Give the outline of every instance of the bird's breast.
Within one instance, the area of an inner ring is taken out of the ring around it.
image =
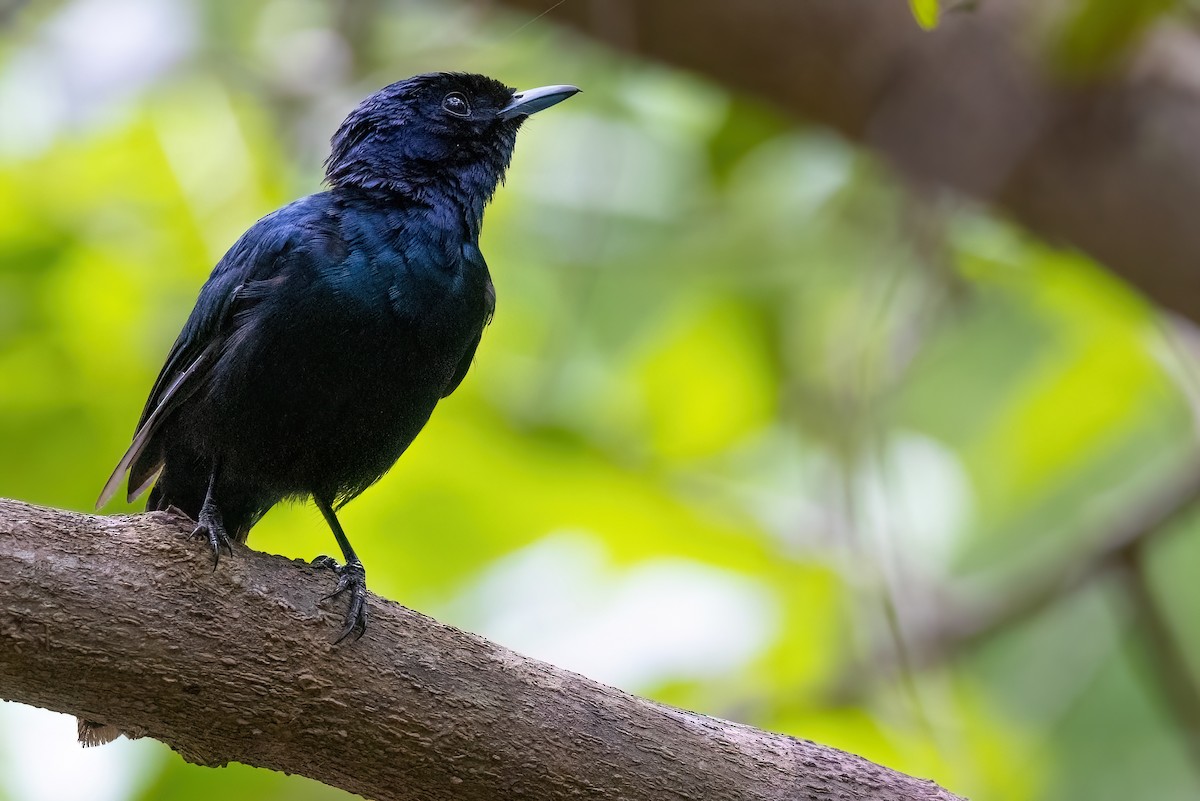
[[[336,296],[346,318],[341,328],[350,336],[371,340],[358,345],[404,370],[412,363],[422,362],[434,372],[452,371],[478,336],[490,315],[493,302],[488,270],[472,238],[451,217],[431,216],[423,209],[394,212],[376,208],[345,217],[343,235],[350,253],[335,273],[327,277],[332,295]]]

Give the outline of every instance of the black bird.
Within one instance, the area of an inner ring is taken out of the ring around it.
[[[349,606],[339,641],[366,628],[365,571],[338,521],[335,511],[384,475],[425,425],[438,401],[453,392],[464,378],[495,305],[494,289],[478,243],[484,209],[505,174],[521,124],[530,115],[578,93],[575,86],[559,85],[518,92],[482,75],[435,72],[392,84],[364,100],[336,131],[325,167],[329,190],[297,200],[256,222],[214,268],[153,386],[131,445],[101,492],[98,508],[114,495],[127,471],[130,501],[152,484],[147,509],[177,508],[197,522],[193,535],[208,540],[216,563],[232,539],[244,543],[251,528],[278,501],[312,497],[333,532],[346,562],[340,567],[326,556],[316,560],[340,574],[332,597],[348,592]]]

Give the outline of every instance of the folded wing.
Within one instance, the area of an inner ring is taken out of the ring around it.
[[[172,348],[147,400],[130,446],[109,477],[97,501],[99,509],[115,495],[125,474],[129,473],[128,500],[132,501],[152,485],[164,463],[163,445],[157,435],[175,411],[203,386],[246,307],[267,294],[294,250],[296,242],[303,241],[304,218],[313,198],[306,198],[265,217],[249,229],[220,261],[201,291],[194,309]]]

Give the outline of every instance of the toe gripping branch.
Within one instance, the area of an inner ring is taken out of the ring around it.
[[[231,542],[219,518],[206,520],[202,515],[200,523],[192,530],[191,538],[207,539],[213,553],[213,570],[217,569],[222,549],[232,557]]]
[[[343,629],[335,644],[340,643],[357,630],[358,635],[355,639],[361,638],[367,628],[367,615],[365,569],[348,540],[330,502],[314,495],[314,500],[330,527],[343,553],[345,565],[338,567],[336,562],[326,555],[314,560],[314,565],[333,568],[340,578],[334,592],[322,600],[335,598],[345,593],[349,593],[349,605]]]
[[[232,557],[231,542],[223,522],[223,518],[214,498],[214,486],[216,482],[216,472],[214,471],[203,503],[201,508],[197,525],[191,534],[193,538],[207,539],[213,553],[213,568],[215,572],[219,561],[222,548]]]
[[[357,632],[356,641],[365,634],[367,626],[367,616],[365,569],[361,562],[356,559],[341,566],[330,556],[320,556],[313,560],[313,566],[330,569],[337,573],[339,579],[334,591],[321,600],[335,599],[345,593],[349,593],[349,604],[343,628],[334,644],[339,644],[345,640],[353,633]]]
[[[355,639],[361,638],[367,629],[367,597],[365,568],[353,550],[338,520],[330,503],[316,499],[317,505],[327,520],[343,552],[346,563],[340,567],[330,556],[320,556],[312,562],[315,566],[332,569],[340,577],[333,592],[321,600],[329,600],[348,593],[349,603],[343,628],[334,644],[342,643],[352,634],[358,633]],[[222,549],[232,557],[231,541],[225,527],[222,514],[214,498],[214,491],[218,472],[214,470],[192,537],[206,539],[212,549],[214,572],[218,566]]]

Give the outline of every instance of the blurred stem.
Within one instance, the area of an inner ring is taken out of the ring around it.
[[[1125,554],[1157,539],[1194,510],[1200,498],[1200,464],[1189,464],[1180,467],[1164,480],[1153,497],[1117,521],[1091,554],[1081,559],[1068,560],[1026,580],[1019,588],[1000,597],[975,600],[948,592],[939,605],[947,613],[924,632],[909,636],[909,658],[902,664],[888,643],[881,643],[867,659],[843,672],[837,684],[829,691],[829,702],[839,704],[860,697],[871,687],[915,668],[927,668],[951,659],[956,655],[1032,619],[1064,598],[1088,586],[1096,577],[1108,575],[1126,560]],[[1194,720],[1200,721],[1199,710]]]
[[[1135,541],[1118,553],[1115,568],[1133,617],[1134,628],[1144,646],[1143,653],[1146,661],[1157,677],[1157,687],[1169,714],[1175,718],[1185,745],[1189,750],[1193,768],[1200,773],[1200,689],[1164,610],[1152,587],[1143,541]]]
[[[915,355],[941,322],[943,291],[923,292],[927,314],[906,316],[895,311],[905,282],[913,280],[907,264],[910,250],[934,280],[955,275],[946,243],[943,214],[929,199],[920,197],[905,209],[905,237],[899,243],[886,239],[879,263],[887,264],[873,294],[862,299],[864,323],[855,330],[861,341],[853,343],[860,358],[846,382],[845,396],[853,399],[854,415],[848,419],[850,444],[842,455],[840,476],[847,538],[858,558],[857,570],[867,563],[876,579],[868,603],[878,603],[893,665],[916,722],[931,742],[937,742],[937,733],[922,700],[916,677],[920,659],[914,650],[922,641],[910,637],[913,581],[909,563],[899,551],[901,544],[894,522],[901,510],[889,509],[874,540],[866,543],[861,536],[861,511],[871,500],[862,496],[858,480],[864,472],[876,476],[879,486],[893,487],[898,477],[894,476],[880,407],[899,389]]]

